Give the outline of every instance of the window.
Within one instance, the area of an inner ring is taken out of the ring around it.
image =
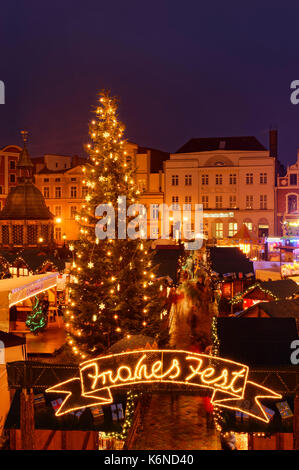
[[[190,211],[191,209],[191,204],[192,200],[191,196],[185,196],[185,204],[183,209],[187,211]]]
[[[3,193],[3,189],[1,185],[0,187],[0,195],[4,194]]]
[[[85,198],[87,196],[88,192],[88,187],[86,186],[82,186],[82,198]]]
[[[216,185],[222,185],[222,174],[216,174]]]
[[[7,245],[9,244],[9,226],[7,225],[3,225],[2,228],[2,244]]]
[[[216,222],[216,234],[215,232],[216,238],[223,238],[223,223],[221,222]]]
[[[73,182],[75,182],[77,180],[76,177],[72,177],[71,180]]]
[[[246,184],[253,184],[253,173],[247,173],[246,176]]]
[[[253,209],[253,195],[246,195],[246,209]]]
[[[216,208],[222,208],[222,196],[216,196]]]
[[[56,187],[55,190],[55,198],[61,198],[61,187]]]
[[[10,160],[9,164],[9,168],[12,170],[14,170],[16,167],[15,160]]]
[[[235,222],[230,222],[229,224],[228,231],[228,235],[229,237],[233,237],[237,232],[238,224]]]
[[[178,209],[179,197],[177,196],[172,196],[172,201],[173,209]]]
[[[48,198],[50,197],[49,194],[50,194],[49,187],[44,187],[43,190],[43,194],[44,198]]]
[[[55,206],[55,208],[54,212],[56,217],[60,217],[61,215],[61,206]]]
[[[297,185],[297,174],[293,173],[295,174],[290,174],[290,185]]]
[[[16,179],[16,178],[15,174],[10,174],[10,181],[11,183],[15,183]]]
[[[297,212],[297,196],[295,195],[289,195],[288,198],[288,211],[289,215],[290,213]]]
[[[260,184],[267,184],[267,173],[260,173]]]
[[[71,206],[70,209],[70,215],[71,219],[75,219],[75,216],[77,212],[77,207],[75,206]]]
[[[237,207],[236,200],[236,195],[230,195],[229,200],[229,207],[231,208],[235,208]]]
[[[185,185],[187,186],[191,186],[192,184],[192,175],[185,175]]]
[[[49,225],[41,225],[41,236],[43,240],[43,242],[48,242],[49,240]]]
[[[267,209],[267,195],[260,195],[260,209]]]
[[[37,243],[37,237],[38,229],[37,225],[27,225],[27,243],[30,245],[36,245]]]
[[[13,225],[12,228],[12,241],[14,245],[23,245],[23,225]]]
[[[250,232],[251,231],[253,230],[253,226],[252,222],[244,222],[244,223]]]
[[[55,227],[55,238],[57,241],[61,241],[62,235],[61,227]]]
[[[179,176],[177,175],[172,175],[172,185],[174,186],[178,186],[179,180]]]
[[[45,182],[49,182],[49,178],[44,178],[43,182],[44,181]]]
[[[55,178],[55,182],[60,182],[62,180],[59,178]]]
[[[202,201],[203,209],[207,209],[208,207],[208,195],[203,195],[202,197]]]
[[[151,215],[152,219],[153,219],[157,220],[159,217],[159,204],[152,204],[151,207]]]
[[[230,174],[229,177],[229,184],[233,185],[236,184],[236,174]]]
[[[75,186],[71,186],[70,195],[71,198],[76,198],[77,196],[77,187]]]
[[[209,183],[209,175],[207,174],[203,174],[202,177],[202,185],[208,185]]]

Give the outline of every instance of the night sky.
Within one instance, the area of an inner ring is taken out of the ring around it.
[[[88,122],[99,91],[105,87],[120,98],[120,116],[127,129],[127,138],[141,145],[174,152],[190,138],[233,135],[254,135],[267,147],[269,126],[278,128],[280,160],[285,163],[294,163],[299,145],[299,107],[290,103],[290,82],[299,78],[299,4],[297,0],[281,1],[175,1],[156,1],[48,0],[6,0],[1,3],[0,34],[0,78],[6,85],[6,105],[0,105],[0,147],[9,144],[20,144],[19,130],[25,128],[30,132],[30,150],[32,157],[50,153],[83,155],[83,145],[88,139]]]

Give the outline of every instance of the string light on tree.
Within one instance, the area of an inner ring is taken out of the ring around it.
[[[117,100],[105,92],[101,92],[94,116],[90,123],[90,141],[86,147],[89,157],[87,164],[83,168],[82,173],[87,192],[84,203],[76,216],[76,220],[79,225],[80,239],[72,245],[73,262],[71,266],[70,301],[68,308],[67,322],[68,342],[74,353],[79,359],[100,354],[107,350],[113,343],[128,335],[143,334],[157,337],[160,329],[160,314],[164,307],[159,282],[155,280],[154,268],[146,241],[137,239],[111,239],[100,240],[95,237],[95,228],[100,219],[94,215],[96,207],[101,204],[108,204],[116,209],[121,196],[125,196],[128,205],[137,200],[139,192],[135,184],[133,168],[124,148],[124,126],[117,118]],[[116,228],[118,215],[115,209],[116,219]],[[130,218],[126,217],[128,223]]]

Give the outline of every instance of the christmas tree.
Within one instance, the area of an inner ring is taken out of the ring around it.
[[[141,334],[158,338],[160,326],[160,314],[163,307],[163,301],[161,296],[162,286],[155,278],[154,268],[148,243],[145,239],[118,238],[118,228],[119,215],[117,209],[120,198],[126,198],[126,207],[137,202],[140,193],[135,184],[133,170],[125,151],[124,126],[117,118],[117,100],[106,92],[102,92],[95,110],[95,117],[90,124],[90,133],[91,141],[87,146],[89,157],[87,163],[83,168],[83,183],[87,189],[86,200],[76,218],[80,226],[80,239],[70,248],[73,253],[73,259],[69,289],[69,301],[66,313],[66,323],[68,342],[80,360],[105,352],[116,341],[134,334]],[[101,203],[115,209],[115,237],[111,236],[110,229],[105,225],[107,238],[101,239],[96,236],[96,225],[105,220],[95,215],[96,209]],[[125,211],[125,224],[129,223],[132,217],[128,218]]]

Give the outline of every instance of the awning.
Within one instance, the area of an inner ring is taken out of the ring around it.
[[[18,303],[56,286],[58,273],[49,273],[16,278],[11,278],[0,280],[0,330],[7,332],[9,331],[9,308]]]

